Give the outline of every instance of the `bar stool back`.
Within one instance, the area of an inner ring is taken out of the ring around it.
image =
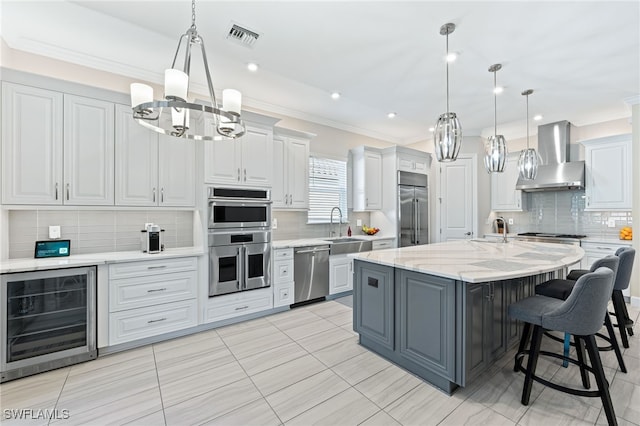
[[[617,322],[616,326],[619,328],[622,343],[625,348],[629,348],[627,333],[633,337],[633,322],[629,317],[626,305],[622,291],[629,287],[635,255],[635,249],[631,247],[622,247],[616,251],[616,255],[619,259],[619,265],[614,284],[614,287],[611,298],[613,303],[614,312]]]

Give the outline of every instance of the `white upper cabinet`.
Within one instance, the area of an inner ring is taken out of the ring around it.
[[[194,141],[174,138],[170,136],[161,135],[145,128],[133,120],[131,108],[125,105],[116,105],[116,205],[129,206],[195,206],[195,148]]]
[[[353,162],[353,211],[363,211],[380,210],[382,207],[382,155],[378,149],[361,146],[352,150]]]
[[[3,195],[2,200],[4,204],[21,204],[114,205],[114,104],[109,102],[4,82],[3,87],[2,149],[3,167]]]
[[[226,139],[209,141],[205,141],[205,183],[259,187],[271,187],[272,174],[273,142],[273,133],[271,129],[250,123],[245,123],[247,131],[242,137],[236,140]],[[206,134],[215,136],[215,122],[211,119],[205,120]]]
[[[419,155],[414,155],[399,151],[398,150],[397,161],[397,170],[423,174],[428,174],[430,167],[430,156],[426,153],[422,153]]]
[[[63,97],[62,93],[2,82],[2,177],[2,204],[62,204],[63,190],[62,168],[63,146]]]
[[[88,98],[64,94],[64,168],[65,194],[64,203],[71,205],[114,205],[114,103]]]
[[[129,106],[121,105],[116,105],[115,165],[116,171],[115,177],[116,205],[133,206],[157,206],[158,192],[157,184],[158,168],[158,134],[151,131],[138,124],[133,118],[132,111]]]
[[[194,206],[196,194],[195,151],[195,144],[193,140],[183,139],[165,135],[159,135],[158,164],[158,183],[159,193],[158,206]]]
[[[300,138],[280,135],[275,135],[273,142],[273,175],[272,198],[274,208],[289,209],[308,209],[308,204],[309,154],[309,140]]]
[[[581,143],[585,148],[585,161],[586,165],[585,176],[585,191],[586,199],[585,210],[632,210],[632,166],[631,159],[632,141],[631,134],[625,134],[583,141]]]
[[[515,190],[519,173],[517,165],[518,162],[519,152],[508,155],[503,173],[491,173],[491,210],[504,212],[509,211],[523,211],[525,208],[524,204],[525,199],[521,190]]]

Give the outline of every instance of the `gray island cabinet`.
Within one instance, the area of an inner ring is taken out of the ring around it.
[[[411,246],[409,254],[400,249],[385,250],[375,255],[364,253],[357,257],[354,264],[354,330],[359,333],[361,345],[397,364],[450,394],[458,387],[467,385],[518,342],[522,324],[508,318],[507,311],[509,304],[533,294],[535,285],[564,274],[568,265],[579,261],[583,253],[580,248],[555,247],[561,252],[554,254],[554,260],[547,254],[546,264],[540,265],[543,249],[554,249],[531,243],[515,243],[518,247],[508,245],[471,247],[487,255],[486,249],[497,250],[494,255],[512,256],[538,258],[537,265],[523,262],[530,270],[514,271],[494,271],[495,279],[474,282],[487,272],[475,269],[473,259],[468,259],[460,269],[464,268],[468,272],[453,274],[442,267],[447,252],[455,252],[455,247],[469,249],[464,241],[428,245],[423,251]],[[501,269],[514,269],[513,261],[503,260],[512,264]],[[487,259],[474,262],[484,265]],[[557,260],[560,254],[565,261]]]

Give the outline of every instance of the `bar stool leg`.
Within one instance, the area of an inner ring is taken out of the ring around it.
[[[565,333],[564,338],[564,357],[567,358],[569,357],[570,347],[570,336],[572,336],[568,333]],[[563,360],[563,367],[567,368],[569,363],[567,359]]]
[[[531,332],[531,324],[525,322],[524,325],[521,338],[519,344],[517,353],[515,357],[513,371],[518,373],[522,358],[518,358],[518,354],[521,354],[526,349],[526,345],[530,338]]]
[[[532,336],[530,349],[522,395],[521,402],[524,405],[528,405],[529,401],[533,382],[533,378],[536,368],[543,334],[543,330],[541,326],[535,325],[533,329],[533,336]]]
[[[627,373],[626,365],[625,365],[617,339],[614,330],[610,317],[608,313],[605,313],[605,325],[607,329],[609,335],[611,346],[612,346],[619,364],[620,369],[623,373]]]
[[[613,301],[614,311],[618,325],[619,330],[624,348],[629,348],[629,345],[627,335],[627,328],[626,323],[628,318],[628,314],[626,310],[626,306],[624,301],[624,297],[621,291],[617,290],[614,290],[612,296]],[[629,327],[629,335],[633,335],[633,331]]]
[[[576,349],[577,358],[579,362],[580,366],[580,372],[583,386],[586,390],[590,388],[590,383],[589,374],[585,367],[586,363],[585,362],[585,348],[584,341],[579,337],[574,335],[574,341]]]
[[[585,339],[587,349],[596,380],[598,388],[600,392],[602,402],[606,417],[609,425],[617,426],[617,420],[615,416],[614,410],[609,391],[609,387],[605,377],[605,376],[594,335],[589,336],[582,336],[581,339]]]

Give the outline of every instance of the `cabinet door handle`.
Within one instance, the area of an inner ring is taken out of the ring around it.
[[[250,307],[247,305],[244,306],[238,307],[235,308],[236,311],[247,309]]]
[[[152,190],[153,203],[157,202],[156,201],[156,189],[154,186]]]
[[[164,188],[161,188],[161,197],[160,202],[163,203],[164,203]]]
[[[240,172],[240,168],[238,168],[237,171],[237,180],[240,181],[240,176],[241,176]]]
[[[149,319],[148,324],[164,321],[168,318],[163,317],[163,318],[158,319],[154,320],[150,320]]]
[[[162,265],[158,266],[148,266],[147,269],[150,270],[157,269],[161,269],[166,268],[166,265]]]
[[[160,288],[158,289],[152,289],[148,290],[148,293],[158,292],[162,291],[166,291],[168,289],[164,288]]]
[[[58,200],[59,194],[59,185],[57,181],[55,184],[55,200]]]
[[[66,200],[69,201],[70,197],[70,185],[68,182],[66,185]]]
[[[247,171],[245,167],[244,172],[244,182],[248,181],[247,180]]]

